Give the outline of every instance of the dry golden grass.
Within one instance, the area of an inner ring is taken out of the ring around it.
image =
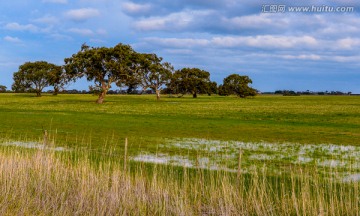
[[[331,178],[319,177],[314,170],[303,170],[299,168],[294,168],[290,175],[271,178],[266,175],[266,170],[256,170],[250,175],[221,172],[211,172],[199,169],[191,169],[167,166],[149,165],[141,163],[128,165],[126,169],[122,163],[110,160],[99,163],[94,163],[83,153],[74,157],[67,153],[56,153],[45,150],[26,150],[6,147],[0,149],[0,215],[359,215],[359,182],[346,183],[338,182]]]

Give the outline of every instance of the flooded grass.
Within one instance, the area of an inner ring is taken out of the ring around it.
[[[63,147],[57,147],[46,145],[38,142],[34,142],[28,141],[30,142],[20,141],[3,141],[5,142],[0,142],[0,145],[3,146],[10,146],[26,148],[31,149],[43,149],[57,151],[69,151],[70,149]]]
[[[360,146],[349,146],[329,144],[319,144],[269,143],[262,142],[258,143],[250,143],[235,141],[227,141],[187,138],[185,139],[168,139],[165,143],[158,146],[158,153],[152,153],[143,151],[139,154],[132,157],[132,160],[145,162],[176,165],[177,166],[197,167],[211,169],[218,169],[236,172],[238,167],[239,151],[241,151],[241,166],[242,172],[248,172],[255,167],[259,168],[265,165],[270,172],[280,174],[287,171],[289,166],[318,167],[319,173],[326,174],[332,174],[337,177],[347,179],[354,173],[360,172]],[[174,152],[171,156],[168,152]]]
[[[300,166],[304,168],[308,168],[318,167],[317,172],[324,176],[332,176],[341,181],[347,182],[360,180],[360,146],[347,146],[328,144],[321,144],[317,145],[311,144],[295,144],[285,143],[281,144],[271,143],[248,143],[236,141],[226,141],[198,139],[185,138],[187,139],[167,139],[165,144],[160,144],[157,149],[157,152],[150,152],[145,149],[139,149],[140,153],[134,153],[128,158],[135,162],[141,162],[191,168],[198,168],[212,170],[220,170],[230,172],[235,172],[250,173],[255,169],[260,169],[265,166],[268,173],[272,175],[279,175],[289,173],[289,167],[294,166]],[[73,151],[69,148],[51,145],[45,145],[41,142],[23,141],[1,141],[0,146],[6,146],[33,149],[47,150],[59,152]],[[116,159],[120,154],[110,153]],[[241,157],[241,170],[239,170],[239,157]],[[81,151],[91,151],[91,149],[86,149],[82,148]],[[106,151],[102,153],[102,157],[106,156]],[[100,154],[96,150],[92,154]]]

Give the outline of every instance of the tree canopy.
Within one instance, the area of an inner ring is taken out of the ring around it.
[[[207,93],[211,92],[211,85],[213,85],[210,80],[210,73],[206,71],[202,70],[198,68],[184,68],[180,70],[177,70],[173,75],[169,87],[174,93],[178,94],[182,94],[191,93],[193,96],[193,98],[196,98],[198,93]]]
[[[88,81],[92,81],[94,85],[89,86],[90,92],[94,94],[98,95],[96,102],[100,104],[104,102],[105,97],[108,92],[119,92],[111,90],[112,85],[116,84],[119,88],[128,87],[127,93],[155,92],[159,101],[161,92],[180,95],[189,94],[196,98],[198,94],[213,94],[226,95],[235,94],[242,98],[256,95],[256,90],[250,87],[252,80],[247,76],[241,76],[237,74],[233,74],[225,78],[222,85],[218,86],[216,82],[210,81],[210,72],[197,68],[183,68],[175,71],[172,65],[168,62],[164,62],[162,58],[153,53],[138,53],[132,49],[130,45],[120,43],[113,47],[93,47],[83,44],[78,52],[69,57],[64,59],[65,64],[61,67],[44,61],[32,62],[27,62],[20,66],[18,71],[13,74],[14,82],[11,88],[16,92],[25,92],[29,91],[36,92],[37,96],[40,96],[43,89],[48,86],[53,86],[55,96],[69,81],[75,81],[79,78],[85,77]]]
[[[149,88],[156,92],[157,100],[161,99],[160,98],[160,93],[164,85],[169,82],[172,75],[173,69],[170,63],[166,62],[162,62],[162,58],[157,56],[156,54],[138,54],[136,62],[137,64],[135,75],[138,81],[143,88],[144,91]]]
[[[255,89],[251,87],[247,86],[252,83],[252,80],[247,76],[243,76],[236,74],[232,74],[230,75],[224,79],[223,83],[224,84],[219,87],[219,94],[222,95],[236,94],[238,96],[242,98],[245,98],[249,96],[255,96],[257,93]]]
[[[13,82],[12,89],[16,92],[27,92],[25,91],[35,92],[38,97],[40,97],[42,90],[46,87],[54,85],[57,85],[62,82],[60,80],[59,75],[62,71],[62,67],[45,61],[39,61],[35,62],[27,62],[20,66],[18,72],[13,73],[14,84]]]
[[[100,91],[99,96],[96,102],[100,104],[103,103],[106,94],[110,89],[112,84],[115,83],[119,84],[120,80],[127,80],[132,70],[132,65],[133,63],[132,58],[135,52],[130,46],[119,43],[119,44],[114,47],[109,48],[103,47],[98,48],[90,47],[85,44],[83,44],[80,51],[69,58],[65,58],[65,69],[68,76],[74,79],[85,76],[88,81],[93,81],[95,85]]]

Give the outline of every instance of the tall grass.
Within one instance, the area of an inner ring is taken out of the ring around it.
[[[267,175],[266,169],[255,169],[249,174],[218,171],[211,171],[203,169],[192,169],[181,167],[154,165],[143,163],[129,163],[125,167],[122,160],[104,159],[95,163],[86,152],[74,154],[69,152],[57,153],[45,149],[31,150],[7,147],[0,147],[0,215],[359,215],[359,182],[340,182],[329,176],[325,178],[316,174],[316,170],[297,167],[289,168],[291,173],[272,177]]]

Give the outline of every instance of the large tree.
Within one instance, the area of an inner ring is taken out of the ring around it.
[[[215,84],[210,82],[210,73],[206,71],[196,68],[184,68],[176,71],[173,75],[171,82],[168,86],[174,93],[178,94],[182,94],[191,93],[193,96],[193,98],[196,98],[198,93],[210,93],[212,88],[210,87]]]
[[[135,60],[136,64],[136,70],[135,75],[138,81],[143,88],[144,91],[149,88],[156,93],[157,100],[160,100],[160,93],[164,85],[169,82],[172,75],[173,69],[170,63],[166,62],[162,62],[163,59],[155,54],[137,54],[137,59]]]
[[[28,91],[35,92],[38,97],[40,97],[41,93],[44,88],[55,84],[54,80],[52,80],[53,74],[55,74],[62,70],[60,66],[44,61],[38,61],[36,62],[27,62],[19,67],[19,71],[13,74],[14,84],[13,82],[12,89],[16,92],[24,92]]]
[[[99,97],[96,102],[100,104],[103,103],[106,94],[113,83],[117,83],[121,80],[126,80],[131,71],[132,59],[135,52],[130,46],[119,43],[119,44],[114,47],[109,48],[105,47],[90,47],[85,44],[82,45],[81,50],[77,53],[72,55],[72,57],[65,59],[65,69],[68,76],[75,78],[80,78],[84,76],[86,77],[88,81],[94,81],[95,85],[95,88],[100,89]]]
[[[219,94],[225,95],[234,94],[242,98],[245,98],[249,96],[254,96],[257,94],[256,89],[253,88],[248,85],[252,83],[252,80],[247,76],[243,76],[236,74],[232,74],[230,75],[224,79],[223,83],[224,84],[219,87]]]

